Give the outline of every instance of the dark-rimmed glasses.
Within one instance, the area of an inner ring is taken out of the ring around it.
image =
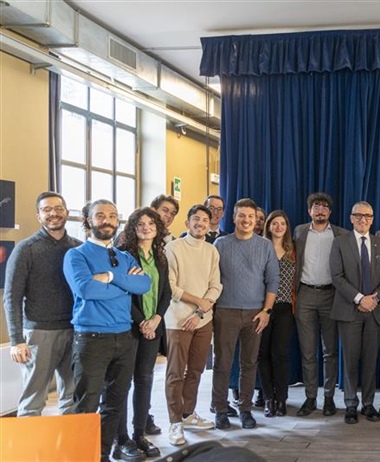
[[[363,218],[367,221],[371,220],[372,219],[374,215],[370,214],[354,213],[350,214],[357,219],[359,221],[363,219]]]
[[[117,267],[119,264],[118,259],[117,261],[115,250],[114,252],[113,248],[107,248],[111,266],[113,267]]]

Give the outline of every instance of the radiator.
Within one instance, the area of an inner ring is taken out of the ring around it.
[[[0,344],[0,376],[1,380],[0,389],[0,416],[11,413],[17,410],[18,401],[22,390],[22,379],[19,365],[13,362],[10,357],[10,343]]]

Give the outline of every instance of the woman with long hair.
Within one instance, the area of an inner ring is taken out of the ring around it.
[[[290,353],[290,344],[294,328],[294,322],[292,306],[295,271],[295,255],[289,220],[285,212],[281,210],[275,210],[269,214],[264,226],[264,237],[272,241],[280,265],[280,283],[275,303],[271,314],[269,323],[262,333],[259,356],[259,369],[265,402],[264,413],[265,417],[282,416],[287,413],[286,403],[288,392]]]
[[[153,372],[162,337],[164,332],[163,318],[171,300],[171,291],[168,276],[168,266],[164,250],[165,226],[156,211],[149,207],[144,207],[136,210],[131,214],[124,229],[121,250],[125,250],[135,257],[140,264],[144,272],[151,277],[151,286],[149,292],[133,298],[132,315],[134,323],[133,329],[137,339],[137,350],[133,381],[134,385],[133,398],[133,408],[134,414],[133,421],[134,431],[132,439],[129,438],[127,428],[127,397],[120,423],[117,443],[113,454],[113,458],[120,458],[124,455],[134,460],[138,455],[139,451],[143,451],[147,457],[159,457],[160,450],[144,437],[144,430],[146,425],[150,404],[153,379]]]

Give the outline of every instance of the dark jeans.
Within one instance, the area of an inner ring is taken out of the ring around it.
[[[101,415],[101,446],[102,457],[108,457],[113,441],[117,431],[120,415],[125,396],[125,391],[129,388],[134,367],[136,350],[136,341],[131,331],[116,334],[107,334],[80,332],[74,332],[73,359],[73,367],[75,388],[74,393],[75,413],[92,413],[97,412],[98,408]]]
[[[240,398],[239,411],[247,411],[251,410],[253,392],[256,378],[257,362],[261,335],[256,333],[257,322],[253,323],[252,321],[254,317],[260,310],[249,310],[217,308],[214,317],[214,346],[215,358],[213,374],[213,380],[212,401],[217,412],[226,412],[228,404],[228,391],[229,377],[237,341],[240,340],[240,366],[239,389]]]
[[[290,303],[276,303],[273,308],[269,323],[262,333],[259,355],[259,370],[261,378],[261,383],[265,399],[275,399],[278,401],[284,401],[287,399],[289,378],[290,356],[290,342],[293,334],[294,326],[294,320],[292,312],[292,307]]]
[[[160,337],[153,340],[148,340],[138,333],[138,341],[135,366],[133,377],[134,388],[133,393],[133,409],[134,413],[133,422],[135,433],[142,436],[145,428],[150,405],[151,395],[153,380],[153,373],[161,339]],[[118,430],[119,442],[128,435],[127,425],[128,405],[128,390],[125,398],[125,402],[122,411]]]

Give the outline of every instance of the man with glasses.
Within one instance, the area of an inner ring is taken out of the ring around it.
[[[113,246],[113,240],[119,225],[117,207],[110,201],[101,199],[89,204],[88,210],[84,210],[84,226],[90,233],[89,239],[82,245],[69,251],[64,258],[64,273],[74,296],[73,318],[72,323],[74,327],[73,366],[75,387],[73,413],[92,413],[97,411],[99,406],[101,417],[101,462],[110,461],[109,456],[114,438],[117,432],[121,408],[130,385],[135,362],[136,342],[132,335],[131,302],[132,294],[140,295],[148,291],[150,286],[150,277],[144,273],[130,253],[120,251]],[[136,448],[128,459],[137,462],[145,459],[145,455]]]
[[[305,387],[306,400],[298,411],[296,416],[307,416],[315,410],[319,379],[318,355],[319,345],[321,337],[323,356],[324,390],[324,398],[323,413],[326,417],[336,414],[336,407],[333,399],[337,381],[338,359],[338,341],[336,321],[331,319],[331,310],[334,297],[334,291],[330,272],[329,259],[333,238],[348,232],[343,229],[329,223],[332,207],[332,199],[327,193],[319,192],[310,195],[307,199],[308,212],[311,218],[311,223],[302,224],[295,228],[294,237],[296,248],[296,303],[295,316],[302,358],[303,380]]]
[[[69,287],[66,282],[62,269],[64,255],[68,250],[81,244],[79,240],[68,236],[65,227],[68,216],[68,212],[64,198],[59,194],[48,191],[40,194],[36,201],[37,218],[42,226],[40,230],[16,245],[7,262],[4,295],[4,305],[11,345],[10,354],[13,361],[20,364],[23,381],[23,388],[18,407],[18,416],[36,416],[41,415],[52,379],[56,371],[59,411],[61,413],[73,404],[73,377],[71,367],[71,358],[73,333],[71,323],[73,298]]]
[[[330,259],[331,274],[333,283],[336,290],[332,310],[332,318],[337,321],[343,352],[344,380],[344,400],[346,408],[344,421],[348,424],[354,424],[358,423],[357,409],[359,402],[357,394],[359,370],[359,362],[361,369],[362,401],[361,414],[371,422],[380,421],[380,416],[373,406],[376,387],[376,370],[378,351],[378,339],[380,319],[380,312],[378,306],[380,290],[380,238],[369,233],[373,220],[373,209],[369,203],[362,201],[353,205],[350,219],[354,229],[351,233],[337,237],[333,242]]]
[[[220,223],[224,215],[225,204],[223,198],[217,195],[210,195],[204,200],[204,205],[210,210],[211,214],[210,228],[205,237],[206,241],[212,244],[218,237],[227,235],[228,233],[220,229]]]

